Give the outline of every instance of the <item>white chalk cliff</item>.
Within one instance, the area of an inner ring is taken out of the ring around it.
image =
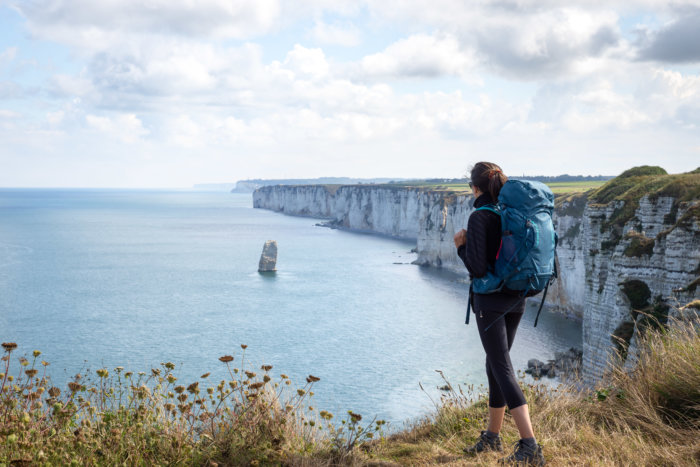
[[[592,382],[600,378],[612,353],[622,338],[633,351],[640,314],[634,312],[628,296],[632,286],[646,287],[648,309],[663,310],[676,300],[682,304],[697,296],[697,284],[700,271],[700,224],[698,220],[699,200],[691,191],[692,198],[681,200],[681,196],[642,196],[632,200],[593,201],[582,195],[557,200],[554,221],[560,240],[558,254],[560,276],[551,289],[547,300],[548,306],[583,320],[583,371],[585,380]],[[467,220],[473,209],[473,196],[411,187],[384,185],[361,185],[327,186],[322,185],[290,186],[281,185],[258,188],[253,194],[254,206],[287,214],[327,219],[330,225],[348,229],[373,232],[417,241],[417,264],[443,268],[466,275],[466,269],[456,254],[453,239],[455,232],[467,226]],[[699,184],[700,174],[684,174],[694,183]]]

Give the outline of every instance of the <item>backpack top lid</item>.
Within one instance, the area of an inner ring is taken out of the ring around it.
[[[551,190],[543,183],[535,181],[523,180],[508,180],[501,189],[498,198],[499,203],[506,207],[511,207],[525,211],[529,211],[543,208],[551,210],[554,208],[554,196]]]

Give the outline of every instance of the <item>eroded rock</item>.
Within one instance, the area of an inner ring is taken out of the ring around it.
[[[273,240],[269,240],[265,242],[263,248],[262,253],[260,258],[258,272],[269,272],[276,271],[277,251],[277,242]]]

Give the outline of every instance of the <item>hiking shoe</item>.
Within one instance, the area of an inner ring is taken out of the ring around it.
[[[500,435],[493,439],[486,436],[486,431],[481,431],[479,439],[473,446],[465,447],[463,450],[465,453],[473,455],[486,451],[503,451]]]
[[[541,445],[538,444],[536,448],[533,448],[526,445],[521,440],[514,444],[514,452],[510,456],[500,459],[499,463],[509,465],[522,465],[545,466],[545,460],[542,451]]]

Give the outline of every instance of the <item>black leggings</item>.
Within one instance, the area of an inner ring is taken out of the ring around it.
[[[498,293],[488,295],[474,294],[473,299],[474,311],[481,341],[486,353],[486,369],[489,385],[489,407],[500,408],[507,405],[511,410],[527,403],[517,382],[510,358],[509,352],[525,307],[525,300],[519,297]],[[483,330],[496,319],[496,322],[487,330]],[[512,310],[503,317],[498,319],[508,309]]]

